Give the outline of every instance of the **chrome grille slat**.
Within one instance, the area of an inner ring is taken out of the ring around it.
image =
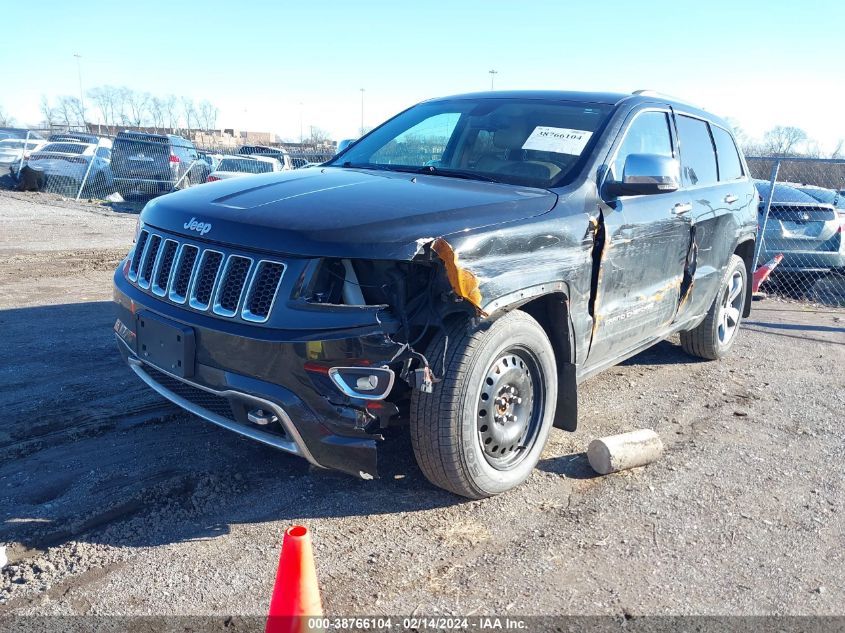
[[[158,255],[162,239],[160,235],[152,234],[147,241],[140,263],[137,284],[143,289],[149,289],[152,275]]]
[[[260,323],[267,321],[271,312],[285,268],[285,264],[267,260],[261,260],[256,267],[249,284],[240,318],[251,322]]]
[[[207,249],[202,252],[195,271],[189,296],[189,306],[195,310],[204,311],[209,307],[220,277],[223,259],[223,254],[219,251]]]
[[[149,232],[145,230],[142,230],[139,235],[133,252],[133,256],[128,276],[130,281],[134,282],[137,280],[139,267],[144,254],[149,236]]]
[[[223,268],[223,272],[216,292],[213,307],[213,312],[221,316],[232,317],[236,315],[240,306],[246,290],[246,282],[252,269],[253,259],[237,255],[229,255]]]
[[[186,301],[191,282],[193,280],[194,270],[198,261],[199,249],[195,246],[188,244],[182,244],[177,255],[177,263],[174,268],[173,279],[168,297],[170,301],[178,304],[182,304]]]
[[[220,317],[258,323],[268,322],[286,268],[285,264],[275,260],[257,259],[245,254],[227,252],[181,239],[161,234],[145,228],[139,234],[131,259],[127,277],[132,284],[149,294],[178,305],[185,305],[194,311],[210,313]]]
[[[165,296],[167,292],[176,252],[178,248],[178,243],[172,239],[166,239],[163,244],[159,249],[159,255],[153,272],[151,288],[154,294],[158,296]]]

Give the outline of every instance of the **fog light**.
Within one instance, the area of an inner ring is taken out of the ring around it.
[[[364,391],[372,391],[378,386],[379,380],[377,375],[371,375],[359,377],[356,381],[356,386],[357,390]]]
[[[394,382],[394,372],[386,367],[375,368],[371,367],[333,367],[328,370],[328,375],[341,392],[350,397],[371,400],[381,400],[389,394]]]

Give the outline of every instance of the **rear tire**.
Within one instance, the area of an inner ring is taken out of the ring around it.
[[[685,352],[693,356],[710,360],[720,359],[730,352],[736,340],[745,305],[748,281],[745,263],[740,256],[732,255],[713,302],[704,320],[695,329],[680,333],[681,346]]]
[[[413,448],[419,467],[431,483],[459,495],[474,499],[495,495],[515,487],[528,478],[539,459],[552,425],[557,394],[557,374],[553,348],[542,328],[529,314],[514,310],[482,328],[472,328],[466,319],[455,320],[429,344],[427,356],[436,374],[444,374],[430,394],[415,390],[412,395],[410,428]]]

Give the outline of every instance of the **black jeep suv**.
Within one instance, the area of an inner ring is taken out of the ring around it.
[[[748,315],[757,198],[743,158],[725,122],[689,105],[646,92],[629,95],[558,92],[495,92],[429,100],[398,114],[321,167],[219,182],[155,199],[144,208],[134,248],[115,273],[116,336],[129,366],[146,384],[182,407],[214,423],[324,466],[368,478],[375,475],[377,447],[389,428],[408,426],[419,467],[434,484],[473,499],[499,493],[524,481],[536,464],[552,426],[574,431],[577,419],[577,384],[678,331],[685,351],[712,360],[730,352],[742,317]]]

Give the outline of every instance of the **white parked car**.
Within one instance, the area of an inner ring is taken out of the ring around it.
[[[84,194],[102,197],[114,192],[114,180],[110,165],[111,157],[111,139],[101,139],[99,144],[67,141],[53,142],[48,143],[32,154],[27,164],[30,169],[38,173],[44,190],[65,193],[72,193],[78,190],[83,180],[87,176]]]
[[[228,155],[222,157],[216,169],[207,178],[207,182],[211,182],[238,177],[250,175],[283,171],[284,168],[281,162],[275,158],[261,155]]]
[[[5,139],[0,141],[0,175],[8,173],[11,168],[14,172],[18,171],[23,162],[28,160],[31,154],[46,145],[47,141],[40,139]]]

